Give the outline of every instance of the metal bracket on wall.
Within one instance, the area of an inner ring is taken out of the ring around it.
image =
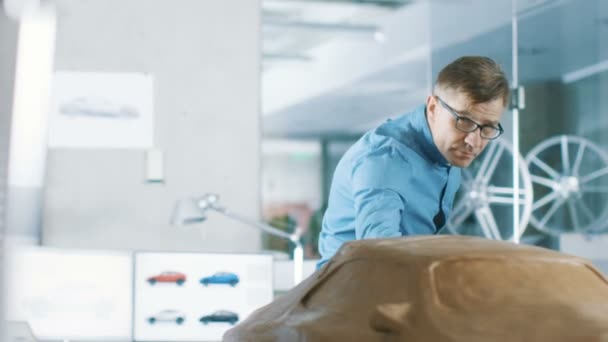
[[[521,110],[525,109],[525,90],[523,86],[518,86],[518,87],[511,89],[511,94],[509,108],[511,110],[516,109]]]

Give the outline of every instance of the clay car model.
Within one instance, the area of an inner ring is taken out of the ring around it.
[[[152,276],[147,279],[148,283],[152,285],[156,283],[175,283],[181,286],[186,280],[186,275],[182,273],[178,272],[170,271],[166,271],[156,275]]]
[[[239,278],[236,274],[228,272],[219,272],[210,276],[201,278],[200,283],[206,286],[210,284],[227,284],[234,287],[240,282]]]
[[[170,309],[161,311],[156,314],[151,316],[147,319],[150,324],[154,324],[158,322],[174,322],[180,326],[185,320],[185,314],[176,310],[168,310]]]
[[[344,244],[330,261],[297,286],[268,305],[258,309],[245,320],[225,333],[223,341],[324,341],[515,342],[557,342],[608,341],[608,279],[587,260],[543,248],[515,244],[511,242],[461,236],[427,236],[402,238],[358,240]]]
[[[233,325],[237,323],[239,319],[238,314],[230,311],[224,310],[220,310],[211,314],[203,316],[198,320],[203,324],[207,324],[211,322],[225,322],[229,323]]]

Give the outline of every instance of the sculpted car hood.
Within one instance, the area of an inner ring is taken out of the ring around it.
[[[459,342],[504,341],[608,341],[608,280],[586,260],[545,249],[477,238],[456,236],[424,237],[355,241],[345,244],[333,259],[299,285],[270,304],[257,310],[246,320],[225,334],[225,341],[455,341]]]

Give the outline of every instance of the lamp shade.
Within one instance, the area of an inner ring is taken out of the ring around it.
[[[199,223],[205,221],[206,217],[205,212],[199,205],[198,200],[191,198],[185,198],[183,199],[179,199],[176,203],[171,216],[171,224],[173,225],[180,226],[188,224]]]

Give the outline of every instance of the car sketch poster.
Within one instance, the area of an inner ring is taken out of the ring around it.
[[[49,120],[49,148],[98,148],[147,149],[153,146],[154,121],[153,108],[153,79],[150,74],[138,73],[82,72],[57,71],[54,76],[52,86],[52,99]]]
[[[273,260],[270,254],[222,254],[200,253],[163,253],[139,252],[135,254],[134,299],[134,341],[219,341],[225,331],[243,320],[256,309],[271,302],[273,295]]]
[[[133,261],[131,253],[104,251],[69,250],[46,247],[27,247],[11,247],[6,259],[7,289],[10,295],[6,297],[6,315],[8,320],[28,322],[38,340],[113,341],[132,341],[132,289]]]

